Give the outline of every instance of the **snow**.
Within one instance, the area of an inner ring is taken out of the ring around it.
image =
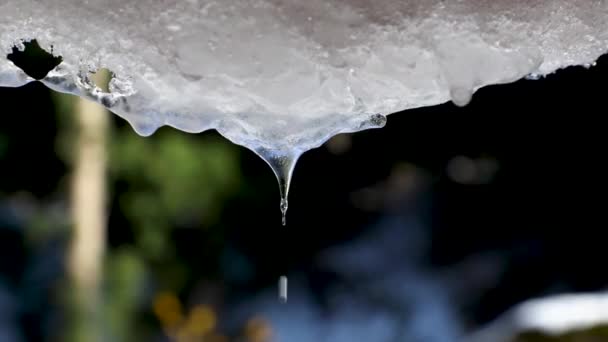
[[[0,52],[9,53],[14,46],[23,47],[23,42],[36,39],[43,48],[63,57],[63,63],[41,81],[50,88],[91,98],[129,121],[139,134],[148,135],[164,124],[189,132],[215,129],[234,142],[254,150],[264,149],[295,155],[319,145],[337,133],[382,126],[377,114],[388,115],[405,109],[438,104],[451,100],[458,104],[466,104],[477,89],[486,85],[515,81],[530,74],[544,75],[569,65],[591,65],[608,47],[608,0],[461,0],[457,1],[337,0],[224,0],[220,1],[190,0],[171,2],[160,0],[44,0],[0,0]],[[32,80],[5,58],[0,57],[0,86],[20,86]],[[115,73],[108,93],[104,93],[87,80],[87,74],[105,67]]]
[[[584,293],[556,295],[542,298],[531,299],[517,306],[489,325],[466,340],[470,342],[497,341],[509,341],[519,333],[527,331],[541,332],[553,336],[558,336],[573,331],[579,331],[608,324],[608,292],[599,292],[597,293]]]

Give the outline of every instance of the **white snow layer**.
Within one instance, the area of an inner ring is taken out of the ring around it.
[[[196,0],[171,1],[161,0],[0,0],[0,53],[9,54],[14,45],[23,49],[23,42],[36,39],[43,48],[63,58],[63,62],[41,81],[50,88],[91,98],[129,121],[140,134],[148,135],[164,124],[189,132],[198,132],[213,128],[234,142],[256,150],[298,153],[317,146],[336,133],[381,126],[385,115],[410,108],[440,104],[450,99],[459,104],[467,103],[474,91],[485,85],[515,81],[529,74],[543,75],[567,66],[593,63],[608,47],[608,1],[600,0],[373,0],[226,0],[218,1]],[[0,85],[15,87],[33,81],[7,59],[0,57]],[[104,93],[88,80],[88,73],[106,67],[114,73],[109,93]]]
[[[585,330],[598,326],[608,324],[608,292],[600,292],[598,293],[589,293],[567,294],[529,300],[515,307],[498,319],[466,340],[468,342],[484,342],[488,341],[499,342],[506,342],[511,341],[519,334],[525,332],[540,332],[550,335],[556,336],[570,332]]]

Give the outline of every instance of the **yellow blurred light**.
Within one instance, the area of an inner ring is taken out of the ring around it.
[[[203,336],[211,332],[215,327],[217,322],[217,318],[212,308],[204,305],[200,305],[193,308],[189,315],[188,320],[186,324],[186,329],[188,332],[190,334],[198,337]]]
[[[254,317],[248,321],[245,328],[245,335],[248,342],[269,342],[272,337],[272,330],[270,324],[264,319],[260,317]]]
[[[182,322],[183,318],[181,303],[180,302],[176,295],[168,292],[162,292],[155,297],[153,305],[153,309],[155,314],[165,328],[174,328]]]
[[[179,342],[193,342],[196,340],[191,336],[190,336],[187,330],[183,328],[179,328],[171,337],[172,337],[172,341]]]

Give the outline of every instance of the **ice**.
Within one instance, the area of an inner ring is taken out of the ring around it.
[[[270,151],[274,154],[296,156],[319,145],[335,134],[377,126],[378,114],[385,115],[411,108],[438,104],[450,100],[465,105],[477,89],[485,85],[510,82],[532,74],[536,78],[570,65],[591,65],[608,47],[608,0],[466,0],[452,1],[430,0],[407,1],[387,0],[239,0],[206,1],[122,0],[0,0],[0,52],[9,53],[14,46],[22,48],[24,41],[36,39],[43,48],[63,58],[63,62],[41,81],[52,89],[75,94],[95,100],[129,121],[139,134],[148,135],[164,124],[189,132],[215,129],[232,141],[256,151]],[[0,85],[14,87],[33,81],[7,59],[0,57]],[[105,67],[114,73],[109,93],[104,93],[88,80],[88,73]]]

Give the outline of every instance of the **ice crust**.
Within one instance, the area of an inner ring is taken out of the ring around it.
[[[608,49],[608,1],[598,0],[419,0],[415,1],[379,0],[224,0],[220,1],[112,0],[0,0],[0,52],[8,54],[14,46],[23,48],[23,42],[34,39],[45,49],[63,58],[63,62],[41,81],[52,89],[91,98],[129,121],[139,134],[148,135],[164,124],[189,132],[216,129],[231,141],[257,151],[264,150],[296,154],[317,146],[335,134],[381,126],[385,115],[411,108],[439,104],[450,100],[465,105],[476,90],[484,85],[511,82],[530,74],[544,75],[569,65],[589,65]],[[0,57],[0,86],[20,86],[32,80],[6,58]],[[88,80],[88,73],[105,67],[114,73],[109,93],[104,93]]]

